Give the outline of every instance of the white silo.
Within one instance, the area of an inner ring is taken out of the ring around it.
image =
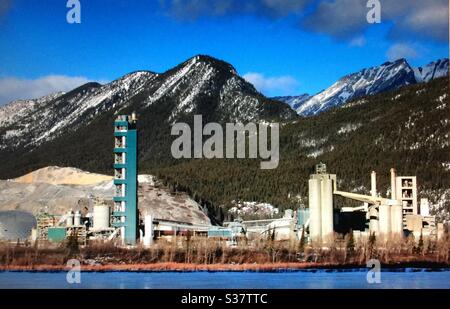
[[[320,242],[321,240],[322,229],[321,224],[321,179],[309,179],[309,198],[310,220],[310,237],[312,241],[316,242]]]
[[[143,243],[145,247],[148,247],[152,245],[153,239],[153,217],[150,215],[146,215],[144,219],[144,230],[145,228],[144,234]]]
[[[108,205],[104,205],[100,204],[101,205],[94,205],[93,212],[93,230],[104,230],[109,228],[110,226],[110,208]]]
[[[334,229],[333,224],[333,195],[332,180],[328,178],[323,178],[321,182],[321,216],[322,220],[321,223],[322,237],[322,241],[331,241],[332,239]]]
[[[379,231],[380,235],[385,235],[383,236],[388,237],[391,232],[391,206],[384,204],[383,204],[379,206]]]
[[[74,226],[81,226],[81,213],[79,210],[75,212],[74,219]]]
[[[68,211],[70,212],[67,212],[66,217],[66,226],[69,227],[73,226],[74,222],[74,215],[72,211]]]
[[[401,236],[403,231],[403,215],[402,206],[399,201],[394,201],[396,202],[395,204],[390,206],[391,210],[391,231],[394,237],[395,236]]]
[[[370,206],[369,209],[369,228],[370,234],[375,234],[376,236],[379,232],[379,228],[378,211],[377,211],[375,206]]]

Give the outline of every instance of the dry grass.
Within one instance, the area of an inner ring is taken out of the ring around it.
[[[450,266],[450,238],[448,234],[436,243],[424,238],[421,243],[413,239],[395,239],[388,241],[369,239],[355,241],[351,239],[336,241],[327,247],[314,247],[306,245],[301,245],[298,241],[282,242],[277,242],[261,239],[231,247],[227,246],[225,242],[201,237],[181,237],[172,241],[160,240],[149,249],[138,246],[131,249],[122,247],[112,242],[92,242],[87,246],[74,250],[73,245],[63,244],[58,245],[42,244],[34,246],[0,243],[0,269],[35,269],[58,270],[64,269],[66,261],[73,258],[79,259],[82,263],[85,270],[207,270],[263,270],[267,271],[282,268],[341,267],[364,266],[369,259],[375,258],[385,265],[422,265],[426,267],[435,265],[442,266]]]

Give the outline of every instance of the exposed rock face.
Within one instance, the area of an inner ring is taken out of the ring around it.
[[[62,168],[55,166],[50,166],[32,172],[12,180],[15,182],[28,184],[33,183],[44,183],[56,185],[94,185],[99,184],[103,182],[113,180],[113,177],[105,175],[93,173],[86,172],[79,169],[67,167],[68,168]]]
[[[61,215],[70,210],[92,211],[92,197],[98,197],[112,200],[114,189],[112,177],[104,175],[85,172],[81,170],[72,168],[46,167],[15,179],[6,181],[0,179],[0,211],[13,210],[25,211],[34,214],[45,211],[55,215]],[[158,219],[170,220],[194,224],[210,224],[209,218],[203,211],[200,205],[185,194],[172,193],[158,183],[152,175],[139,175],[139,186],[138,190],[139,200],[139,210],[142,215],[151,214]]]

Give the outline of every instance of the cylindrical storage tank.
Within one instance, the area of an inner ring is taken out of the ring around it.
[[[153,217],[150,215],[146,215],[144,219],[144,230],[145,228],[144,235],[144,246],[146,246],[147,247],[152,245],[153,239]]]
[[[323,179],[321,182],[321,217],[322,241],[329,242],[327,241],[332,241],[333,231],[334,231],[333,222],[333,198],[332,179]]]
[[[401,236],[403,231],[403,216],[401,203],[397,205],[392,205],[391,208],[391,231],[393,235],[397,236]]]
[[[379,231],[380,235],[385,235],[383,236],[388,237],[391,231],[391,210],[389,205],[380,205],[379,208]]]
[[[73,226],[74,222],[74,215],[72,211],[69,211],[66,216],[66,226],[68,227]]]
[[[321,179],[309,179],[309,199],[310,221],[309,229],[310,231],[310,237],[312,241],[319,242],[321,241],[322,228],[321,227]]]
[[[373,206],[372,205],[369,209],[369,231],[371,235],[373,234],[378,235],[379,231],[379,226],[378,213],[375,207]]]
[[[110,207],[107,205],[94,205],[93,218],[93,229],[96,230],[104,230],[109,228],[110,226]]]
[[[77,226],[81,226],[81,213],[80,211],[76,211],[74,217],[74,225]]]

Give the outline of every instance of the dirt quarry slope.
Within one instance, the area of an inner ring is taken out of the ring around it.
[[[49,166],[32,172],[12,180],[15,182],[28,184],[35,183],[44,183],[56,185],[92,185],[99,184],[103,182],[112,180],[113,177],[105,175],[86,172],[79,169],[68,167]]]
[[[42,210],[55,215],[61,215],[70,210],[92,211],[92,201],[94,197],[98,197],[112,200],[114,189],[113,181],[110,176],[93,174],[72,168],[46,167],[13,180],[0,180],[0,210],[18,210],[30,212],[35,215]],[[201,206],[184,193],[173,193],[163,186],[151,175],[139,175],[138,180],[139,211],[142,215],[151,214],[154,218],[184,222],[194,224],[210,225],[210,219],[203,211]]]

